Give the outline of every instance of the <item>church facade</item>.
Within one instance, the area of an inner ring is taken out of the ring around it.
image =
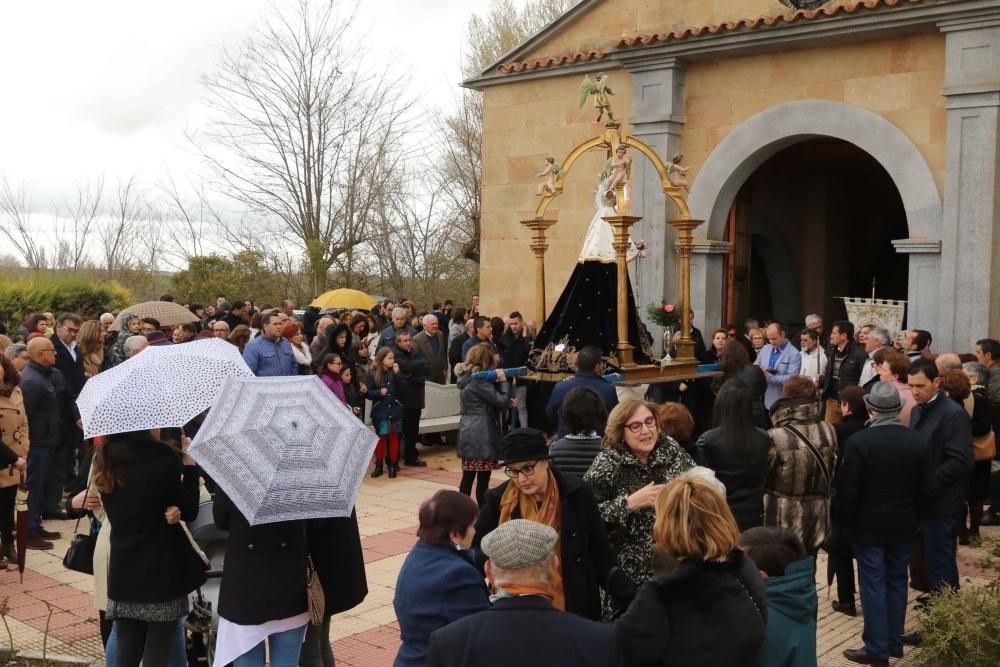
[[[1000,330],[1000,179],[1000,0],[786,0],[790,7],[773,0],[584,0],[467,84],[484,94],[481,281],[482,312],[534,311],[535,279],[529,247],[531,232],[519,222],[534,217],[538,176],[550,155],[559,163],[574,146],[603,131],[592,104],[577,105],[583,76],[607,73],[610,105],[624,132],[652,146],[665,162],[680,156],[691,186],[687,199],[692,218],[704,221],[695,232],[691,290],[696,325],[707,330],[748,317],[774,317],[795,327],[811,311],[830,319],[844,316],[842,297],[876,296],[907,301],[907,326],[932,331],[935,350],[968,349],[974,340]],[[679,281],[673,229],[665,222],[678,214],[663,196],[655,170],[637,154],[631,176],[631,214],[643,216],[631,233],[648,248],[633,272],[640,313],[648,303],[676,299]],[[548,231],[545,304],[551,309],[573,269],[593,210],[593,195],[606,155],[594,151],[579,160],[546,217],[559,220]]]

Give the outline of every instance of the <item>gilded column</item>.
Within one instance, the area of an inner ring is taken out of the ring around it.
[[[546,315],[545,292],[545,274],[544,255],[548,248],[546,236],[546,230],[557,222],[555,220],[535,219],[521,221],[521,224],[529,228],[533,233],[531,240],[531,249],[535,257],[535,318],[539,331],[544,323]]]

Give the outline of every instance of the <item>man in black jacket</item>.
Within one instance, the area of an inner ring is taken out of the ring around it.
[[[941,389],[935,362],[921,358],[912,364],[909,371],[908,382],[917,406],[911,414],[911,428],[929,436],[931,445],[929,462],[933,469],[933,502],[929,505],[922,524],[927,575],[931,590],[939,590],[944,584],[959,589],[959,578],[956,559],[956,544],[953,530],[956,519],[961,514],[964,503],[964,492],[974,465],[970,416],[959,404],[948,398]]]
[[[507,326],[498,341],[498,350],[501,357],[500,365],[505,368],[516,368],[526,366],[531,346],[525,335],[525,327],[521,312],[513,311],[508,318]],[[527,384],[516,385],[512,386],[511,395],[518,400],[517,407],[511,411],[517,415],[518,421],[515,427],[528,426],[527,401]]]
[[[828,361],[822,395],[826,405],[825,418],[826,423],[837,424],[842,418],[839,405],[839,392],[844,387],[858,384],[865,365],[868,361],[868,354],[854,341],[854,324],[845,320],[834,322],[830,336],[830,348],[827,355]]]
[[[64,486],[73,479],[77,454],[83,439],[81,430],[77,428],[74,422],[76,418],[71,411],[63,410],[63,437],[59,447],[55,449],[45,486],[42,514],[44,519],[66,519],[66,513],[61,509]],[[66,313],[60,315],[56,322],[56,332],[50,337],[56,351],[55,368],[62,374],[68,389],[66,400],[74,405],[87,379],[83,366],[82,353],[76,348],[76,340],[81,324],[81,318],[74,314]]]
[[[558,576],[559,562],[553,551],[558,539],[557,531],[547,525],[523,519],[515,519],[505,523],[485,537],[481,543],[482,551],[491,558],[486,564],[486,573],[497,599],[490,609],[463,618],[431,634],[427,658],[427,667],[484,667],[518,665],[572,665],[576,667],[613,667],[620,662],[615,640],[614,628],[561,611],[553,605],[550,583]]]
[[[426,462],[420,461],[417,448],[421,412],[424,406],[425,396],[425,383],[430,373],[430,365],[413,351],[412,334],[404,328],[395,333],[394,359],[400,370],[401,377],[399,398],[403,407],[402,431],[404,440],[403,447],[403,459],[405,465],[413,467],[426,467]]]
[[[904,427],[898,417],[903,404],[892,382],[877,382],[864,398],[870,418],[869,427],[854,434],[844,444],[842,466],[837,476],[833,510],[853,546],[858,563],[861,599],[864,610],[864,649],[844,650],[845,657],[852,662],[888,666],[890,657],[902,657],[903,649],[902,639],[907,601],[907,569],[911,554],[911,543],[918,532],[921,500],[930,489],[930,471],[928,465],[931,443],[927,434]]]
[[[45,530],[42,525],[41,508],[45,486],[55,452],[62,442],[64,415],[67,411],[75,417],[74,422],[80,427],[79,417],[74,401],[69,401],[69,389],[61,373],[55,368],[56,348],[51,339],[40,337],[28,342],[29,363],[22,373],[20,385],[24,399],[25,410],[29,423],[30,448],[28,456],[27,483],[29,490],[29,522],[27,546],[32,549],[52,549],[53,543],[47,540],[59,539],[60,533]]]

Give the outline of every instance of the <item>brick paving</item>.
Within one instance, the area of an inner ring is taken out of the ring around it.
[[[337,662],[342,667],[385,667],[391,665],[399,644],[399,631],[392,605],[395,581],[406,555],[416,540],[416,511],[420,503],[440,488],[457,488],[461,473],[453,449],[442,446],[421,450],[429,468],[402,468],[398,479],[366,478],[357,505],[370,593],[360,606],[334,618],[331,630]],[[93,577],[65,570],[61,562],[73,530],[73,522],[48,522],[47,528],[63,532],[52,552],[29,551],[22,585],[15,570],[0,574],[0,600],[6,597],[10,610],[5,620],[17,649],[42,651],[48,626],[47,652],[97,658],[103,657],[96,613],[92,606]],[[846,648],[859,647],[863,618],[850,618],[832,611],[830,604],[835,594],[825,584],[826,559],[821,553],[817,581],[820,603],[818,636],[819,664],[823,667],[842,667],[850,664],[840,654]],[[984,581],[987,575],[974,567],[982,551],[962,547],[959,560],[962,573],[973,585]],[[916,613],[911,610],[916,594],[911,592],[911,609],[907,617],[907,628],[916,626]],[[0,647],[8,646],[7,630],[0,628]],[[893,666],[911,664],[912,652],[904,660],[893,660]],[[499,471],[493,475],[492,485],[500,484],[504,477]],[[997,528],[987,528],[985,534],[1000,535]]]

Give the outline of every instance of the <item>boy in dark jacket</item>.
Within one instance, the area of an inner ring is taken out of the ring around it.
[[[761,667],[815,667],[817,663],[816,631],[818,603],[815,580],[815,560],[807,555],[801,540],[789,529],[772,527],[756,527],[745,531],[740,537],[739,546],[754,562],[764,578],[768,610],[765,643],[755,663]]]

